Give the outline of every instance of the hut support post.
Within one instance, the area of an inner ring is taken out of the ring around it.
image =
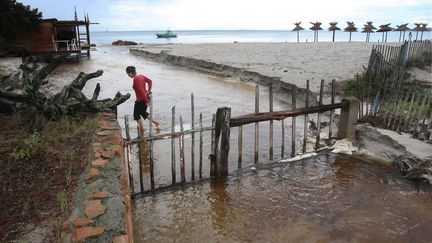
[[[346,102],[347,106],[341,109],[340,119],[338,133],[338,138],[343,139],[345,138],[351,141],[355,141],[355,125],[357,121],[359,104],[359,100],[357,98],[353,97],[348,97],[343,99],[342,98],[342,102]]]

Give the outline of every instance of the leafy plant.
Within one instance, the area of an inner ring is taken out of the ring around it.
[[[66,211],[68,207],[68,204],[67,193],[64,191],[57,193],[57,200],[60,206],[61,211],[64,212]]]
[[[21,149],[17,151],[12,152],[11,156],[16,159],[23,159],[27,160],[31,158],[38,152],[40,139],[40,134],[38,133],[34,133],[29,136],[29,137],[25,139]]]

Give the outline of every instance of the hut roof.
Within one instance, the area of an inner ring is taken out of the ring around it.
[[[407,28],[408,23],[405,24],[397,25],[397,28],[393,30],[398,31],[406,31],[411,29],[408,27]]]
[[[422,25],[421,29],[422,27],[421,31],[430,31],[430,28],[427,28],[428,23],[427,25],[427,23],[422,23]]]
[[[375,29],[377,28],[373,26],[371,21],[367,22],[362,29],[363,29],[362,33],[374,33],[374,29]]]
[[[346,32],[357,32],[357,28],[355,26],[354,22],[349,22],[348,20],[347,25],[348,23],[348,27],[347,27],[343,30]]]
[[[310,22],[310,24],[314,25],[309,29],[314,30],[324,30],[319,26],[323,23],[319,22],[315,22],[317,23]]]
[[[390,27],[390,23],[388,24],[378,26],[381,28],[376,31],[378,32],[387,32],[393,30],[393,29],[394,28]]]
[[[329,25],[330,23],[330,27],[328,29],[329,31],[342,30],[340,28],[336,26],[338,23],[339,22],[330,22]]]
[[[295,27],[296,26],[292,31],[298,31],[303,30],[305,29],[300,26],[301,22],[294,23]]]

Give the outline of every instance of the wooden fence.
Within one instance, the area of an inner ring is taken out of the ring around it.
[[[370,58],[367,70],[362,77],[357,77],[357,85],[358,89],[357,94],[360,100],[359,118],[372,123],[376,123],[375,125],[400,132],[407,132],[418,138],[426,140],[431,140],[432,105],[432,94],[431,87],[427,88],[416,85],[404,83],[407,73],[407,67],[416,62],[422,61],[432,57],[432,46],[430,41],[424,41],[422,42],[406,42],[401,46],[396,46],[378,45],[373,47]],[[375,117],[373,120],[369,117]]]
[[[330,104],[322,104],[323,96],[324,80],[322,80],[318,106],[309,107],[309,92],[306,93],[305,107],[297,109],[296,88],[292,88],[292,110],[284,111],[273,111],[273,88],[269,86],[269,112],[259,112],[259,85],[256,86],[255,99],[255,113],[231,118],[231,109],[227,107],[218,108],[216,114],[213,115],[211,126],[203,127],[202,113],[200,113],[198,127],[195,127],[195,120],[194,97],[192,93],[191,98],[191,118],[192,126],[190,130],[183,130],[183,116],[179,117],[180,131],[175,131],[176,112],[173,106],[172,110],[171,133],[155,135],[150,131],[148,136],[136,139],[130,139],[130,128],[128,116],[125,116],[125,123],[126,137],[124,141],[130,185],[133,193],[142,195],[177,185],[208,178],[225,178],[228,174],[228,157],[230,149],[231,128],[237,127],[237,168],[243,168],[243,125],[255,123],[254,163],[258,163],[260,141],[259,132],[260,122],[269,121],[269,150],[268,161],[284,158],[285,150],[285,129],[284,120],[290,117],[292,121],[291,148],[290,157],[296,156],[296,117],[304,116],[304,127],[302,139],[303,143],[300,153],[306,153],[308,118],[310,114],[317,114],[317,128],[315,149],[319,148],[320,140],[336,138],[335,133],[332,132],[332,125],[329,126],[329,137],[320,139],[320,117],[323,112],[330,112],[330,116],[333,117],[335,109],[342,109],[337,137],[354,139],[355,135],[354,123],[356,122],[358,113],[358,99],[346,99],[339,103],[334,103],[335,89],[335,81],[332,82],[332,98]],[[171,139],[171,183],[167,185],[156,185],[155,180],[153,153],[153,142],[165,139]],[[274,144],[273,139],[274,121],[280,121],[282,139],[280,157],[274,154]],[[133,188],[134,182],[133,169],[131,150],[133,145],[138,145],[139,150],[138,172],[139,188]],[[184,136],[191,133],[191,160],[189,164],[191,169],[190,180],[186,180],[185,142]],[[203,154],[203,132],[211,132],[211,152],[208,156]],[[142,167],[144,163],[149,163],[150,171],[150,188],[144,188]],[[195,136],[198,132],[199,136],[198,156],[198,177],[195,173]],[[176,168],[177,164],[176,157],[179,158],[180,177],[178,180]],[[209,166],[209,175],[203,175],[203,166]],[[148,154],[148,161],[143,161],[142,154]],[[204,163],[204,157],[208,157],[211,163]],[[175,148],[175,140],[178,140],[178,152]],[[309,91],[309,81],[307,81],[307,91]]]

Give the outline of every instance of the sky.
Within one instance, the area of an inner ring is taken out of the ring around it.
[[[19,0],[17,1],[38,9],[43,13],[43,18],[55,18],[63,20],[70,20],[74,18],[74,6],[76,6],[79,19],[83,19],[84,13],[88,13],[91,21],[100,23],[91,27],[94,31],[149,30],[165,30],[169,28],[173,30],[237,30],[241,29],[252,30],[290,30],[294,28],[293,22],[303,21],[301,26],[306,29],[312,26],[308,23],[318,21],[323,23],[322,28],[328,28],[328,23],[333,21],[340,22],[338,26],[342,28],[346,27],[346,21],[355,21],[356,27],[360,28],[368,21],[372,21],[376,27],[382,24],[390,23],[394,26],[407,23],[414,27],[413,23],[419,22],[432,24],[432,0],[298,0],[294,1],[286,0]]]

